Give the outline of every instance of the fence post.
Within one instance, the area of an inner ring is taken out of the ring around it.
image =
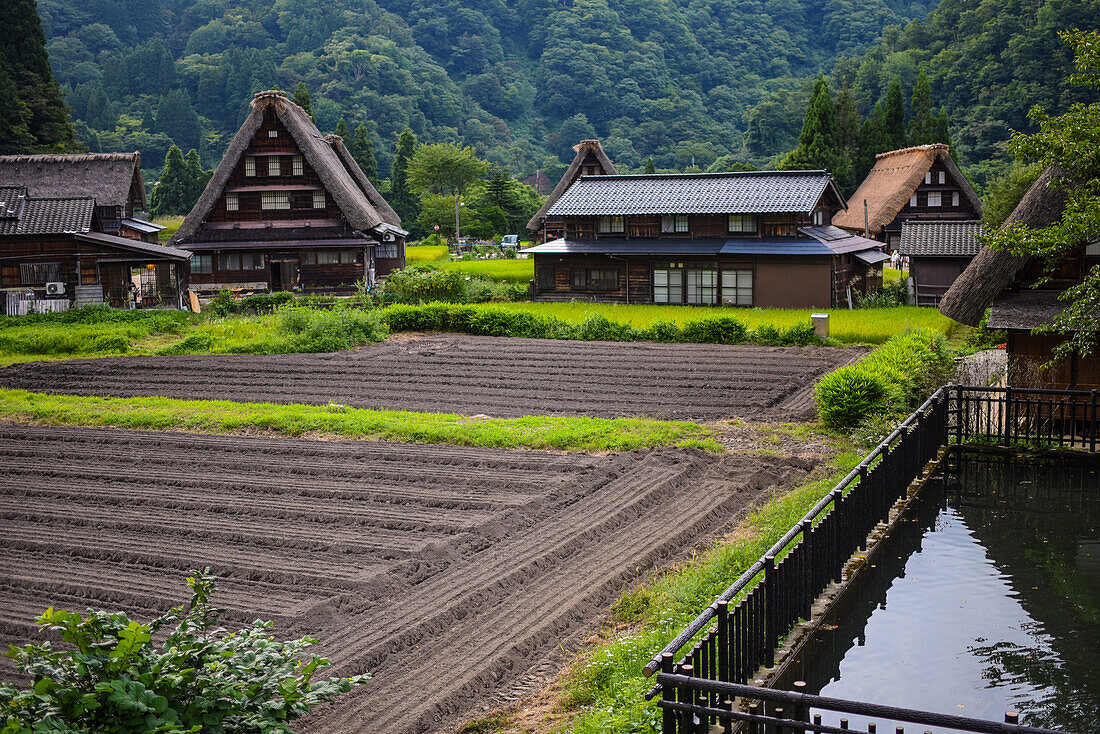
[[[689,710],[682,710],[680,720],[679,731],[683,734],[694,734],[694,713]],[[691,705],[695,704],[692,689],[687,685],[678,687],[677,700],[683,704]],[[679,665],[679,674],[689,678],[694,677],[694,667],[690,664]]]
[[[775,650],[778,640],[778,622],[779,618],[778,601],[778,591],[777,576],[775,568],[775,556],[770,554],[765,556],[764,571],[765,603],[765,645],[767,649],[768,668],[775,664]]]
[[[662,708],[662,734],[676,734],[676,711],[670,708]],[[663,652],[661,656],[661,660],[660,671],[666,673],[672,673],[674,670],[674,655],[670,652]],[[665,684],[662,690],[662,699],[666,702],[675,702],[677,698],[675,687]]]
[[[1089,447],[1091,452],[1096,452],[1097,446],[1097,434],[1100,433],[1100,425],[1098,425],[1098,390],[1093,388],[1091,392],[1090,419],[1090,445]]]
[[[717,614],[718,618],[717,631],[717,670],[714,679],[727,682],[731,680],[729,672],[729,633],[730,627],[729,620],[728,601],[720,599],[717,603]]]
[[[955,423],[956,443],[961,445],[962,441],[963,406],[962,401],[962,385],[955,385]]]

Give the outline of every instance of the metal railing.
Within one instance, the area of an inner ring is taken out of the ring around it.
[[[843,569],[853,553],[866,546],[868,536],[906,494],[912,482],[943,447],[952,443],[1025,444],[1042,448],[1077,448],[1096,452],[1098,440],[1098,392],[947,386],[932,395],[686,628],[644,667],[646,677],[658,672],[656,685],[647,693],[647,700],[661,694],[662,730],[665,734],[685,734],[700,731],[692,719],[715,723],[725,700],[711,682],[745,685],[761,666],[774,666],[778,644],[800,619],[810,619],[813,603],[830,584],[841,580]],[[684,647],[701,634],[700,640],[684,652]],[[738,718],[729,713],[724,722]]]

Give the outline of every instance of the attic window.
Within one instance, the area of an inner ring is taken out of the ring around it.
[[[951,207],[959,207],[959,192],[955,191],[956,192],[952,192],[952,200]]]
[[[296,176],[300,176],[304,175],[304,168],[303,157],[299,154],[297,154],[292,157],[292,175]]]
[[[268,156],[268,176],[281,176],[281,161],[279,156]]]
[[[282,210],[291,208],[289,192],[269,191],[265,191],[261,193],[261,208],[265,210]]]
[[[256,160],[254,156],[246,156],[244,159],[245,177],[256,177]]]
[[[938,174],[938,183],[940,184],[944,184],[945,182],[945,172],[943,171],[939,171]]]
[[[934,192],[929,192],[927,196],[927,206],[932,207],[937,207],[941,206],[941,192],[936,191]]]
[[[226,193],[226,211],[239,211],[239,201],[237,193]]]
[[[927,171],[924,180],[925,185],[926,184],[931,184],[932,180],[932,175],[931,171]]]
[[[278,136],[278,131],[276,130],[269,130],[268,133],[268,138],[277,138]]]
[[[917,194],[915,193],[911,195],[909,203],[910,206],[915,207],[917,206]]]
[[[326,195],[324,190],[313,190],[312,203],[314,209],[325,209],[327,204],[326,199]]]
[[[664,215],[661,219],[661,229],[662,233],[685,233],[689,231],[688,220],[688,215]]]
[[[824,226],[824,212],[820,210],[815,210],[812,214],[812,222],[814,226]]]

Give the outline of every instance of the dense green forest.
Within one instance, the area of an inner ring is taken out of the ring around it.
[[[542,168],[556,175],[579,138],[598,136],[620,168],[640,170],[651,157],[658,170],[721,169],[739,162],[772,166],[796,146],[818,72],[824,72],[834,96],[848,88],[857,115],[869,118],[896,76],[907,109],[923,65],[936,109],[944,105],[959,160],[983,184],[1008,164],[1004,148],[1010,128],[1028,130],[1025,112],[1035,102],[1059,112],[1083,94],[1066,83],[1070,55],[1055,33],[1067,27],[1100,27],[1100,0],[941,0],[748,0],[121,0],[38,0],[52,67],[73,109],[79,139],[92,150],[141,150],[147,166],[159,166],[171,145],[198,150],[205,166],[214,165],[245,114],[251,92],[275,86],[292,91],[303,82],[311,93],[313,112],[322,131],[334,131],[340,119],[371,137],[380,179],[389,176],[397,135],[407,124],[421,142],[459,141],[516,176]]]

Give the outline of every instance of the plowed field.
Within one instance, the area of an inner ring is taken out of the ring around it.
[[[189,568],[210,565],[222,580],[219,602],[239,624],[259,617],[273,619],[281,636],[316,635],[338,673],[372,672],[371,683],[306,722],[305,732],[438,732],[542,680],[555,670],[628,581],[647,568],[682,558],[693,544],[720,531],[767,487],[792,480],[803,471],[782,458],[708,455],[694,450],[667,449],[597,456],[362,442],[335,442],[0,424],[0,643],[25,641],[39,634],[30,621],[46,607],[116,609],[149,619],[185,597],[182,577]]]
[[[794,420],[813,416],[810,388],[817,377],[865,353],[856,348],[727,346],[723,345],[586,342],[444,335],[430,335],[415,339],[393,339],[381,345],[352,352],[317,355],[156,357],[99,359],[17,364],[0,370],[0,385],[36,391],[106,396],[163,396],[180,398],[318,404],[333,402],[361,407],[513,417],[529,415],[567,415],[705,420],[733,417]]]

